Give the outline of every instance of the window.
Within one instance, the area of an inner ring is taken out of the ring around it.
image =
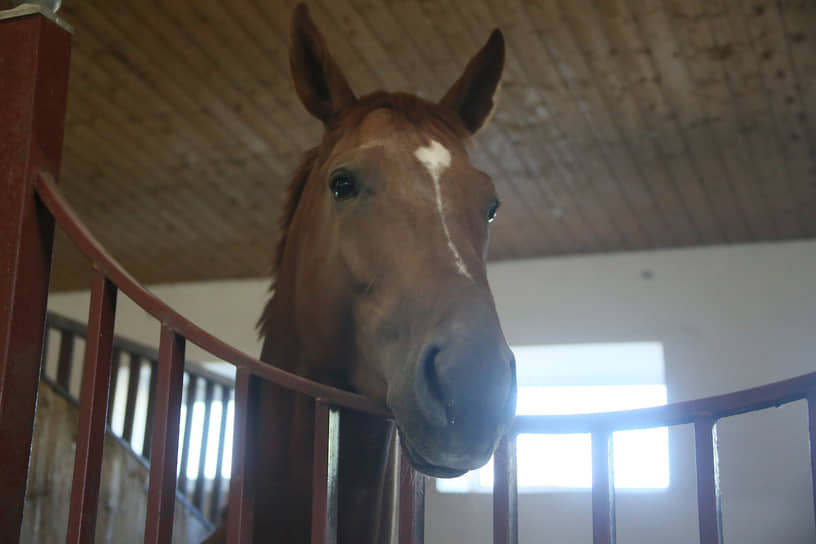
[[[632,342],[628,343],[537,346],[524,346],[513,348],[517,360],[518,390],[517,414],[528,415],[591,413],[663,405],[667,402],[662,344],[658,342]],[[526,492],[565,489],[591,489],[591,438],[589,434],[569,435],[520,435],[517,442],[519,491]],[[613,437],[615,488],[620,489],[666,489],[669,484],[668,429],[664,428],[616,432]],[[455,479],[437,480],[437,490],[444,492],[491,492],[493,483],[492,459],[486,466]]]

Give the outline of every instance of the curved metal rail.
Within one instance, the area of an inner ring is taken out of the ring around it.
[[[800,376],[730,393],[688,401],[677,402],[659,406],[632,410],[587,414],[548,416],[517,416],[512,430],[513,434],[571,434],[595,432],[602,429],[616,431],[670,426],[693,423],[702,418],[718,419],[773,407],[808,398],[816,392],[816,371]]]
[[[251,532],[251,492],[246,483],[251,477],[244,458],[251,449],[251,404],[258,390],[250,378],[257,377],[314,398],[316,402],[316,451],[315,472],[323,487],[314,491],[313,531],[322,539],[337,529],[328,525],[336,505],[336,495],[331,492],[332,468],[328,464],[337,446],[339,407],[390,417],[389,410],[359,395],[314,382],[271,366],[231,346],[194,324],[140,285],[104,248],[84,225],[61,193],[51,175],[41,171],[34,183],[35,190],[60,227],[93,264],[98,315],[104,314],[105,289],[121,289],[139,306],[162,323],[162,340],[159,352],[159,381],[165,384],[164,403],[156,406],[172,414],[175,406],[173,382],[178,380],[178,362],[183,360],[183,340],[188,340],[237,367],[236,400],[236,467],[231,489],[230,519],[230,532],[235,541],[244,541]],[[612,435],[614,431],[689,424],[695,426],[700,543],[721,544],[722,536],[716,445],[716,421],[721,418],[807,399],[809,404],[811,444],[816,438],[816,371],[798,377],[727,394],[642,409],[604,413],[550,416],[518,416],[510,432],[500,443],[495,459],[494,516],[494,544],[515,544],[518,540],[516,462],[515,439],[518,434],[558,434],[591,433],[592,439],[593,477],[593,540],[595,544],[612,544],[615,540],[614,482],[612,470]],[[158,431],[159,451],[171,455],[154,459],[161,467],[172,466],[175,460],[169,449],[178,442],[170,438],[177,426],[167,425]],[[165,470],[156,477],[156,490],[150,494],[157,509],[167,510],[166,495],[157,488],[170,488],[175,479]],[[422,512],[411,491],[401,490],[401,510],[407,513]],[[156,518],[152,541],[161,542],[168,531]],[[407,530],[400,542],[421,542],[422,536]],[[816,454],[811,447],[811,463],[816,474]],[[94,299],[92,295],[91,325],[94,321]]]
[[[700,544],[722,544],[722,529],[716,429],[718,419],[779,406],[806,398],[808,407],[811,472],[813,490],[814,519],[816,519],[816,371],[796,377],[736,392],[642,409],[601,413],[548,416],[517,416],[510,432],[500,443],[496,453],[494,468],[494,544],[514,544],[518,542],[516,451],[516,437],[520,434],[591,434],[592,454],[592,484],[593,544],[615,544],[615,503],[612,440],[613,433],[617,431],[694,424]]]

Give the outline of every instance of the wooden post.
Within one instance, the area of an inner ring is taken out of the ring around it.
[[[37,12],[21,15],[26,9],[18,9],[0,13],[0,337],[0,441],[3,445],[0,451],[0,533],[4,542],[15,542],[19,540],[28,471],[42,350],[54,228],[53,218],[35,196],[33,183],[38,171],[45,170],[57,178],[61,159],[71,40],[70,31]]]
[[[253,525],[255,488],[254,483],[254,457],[258,402],[260,387],[259,379],[243,368],[237,368],[234,393],[235,399],[232,459],[232,472],[229,491],[227,522],[227,541],[231,544],[239,544],[253,541]],[[226,417],[226,402],[222,406],[223,417]]]
[[[163,323],[161,330],[156,387],[155,412],[162,415],[153,422],[150,472],[145,535],[145,544],[167,544],[171,543],[174,514],[180,414],[185,356],[185,339]]]
[[[95,270],[92,282],[85,363],[83,370],[80,404],[80,413],[66,543],[83,544],[93,544],[94,538],[107,414],[117,289],[101,272]]]

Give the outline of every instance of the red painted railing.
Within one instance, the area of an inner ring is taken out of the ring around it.
[[[193,512],[210,528],[221,519],[221,507],[227,502],[222,475],[225,459],[227,420],[227,408],[234,395],[234,379],[213,372],[193,361],[185,361],[185,414],[181,443],[177,484],[179,496],[194,508]],[[156,378],[159,355],[157,349],[115,335],[113,342],[108,400],[107,425],[110,434],[148,466],[155,409]],[[83,375],[82,362],[75,360],[75,345],[87,342],[87,324],[50,312],[47,316],[41,379],[73,403],[79,404],[79,399],[72,386],[72,376]],[[204,405],[199,447],[196,451],[192,444],[194,406],[200,402]],[[213,455],[215,472],[212,478],[205,476],[205,464],[208,455]],[[118,403],[123,410],[117,420],[113,420],[114,406]],[[188,465],[193,462],[198,468],[197,473],[188,476]],[[214,424],[211,414],[218,403],[218,424]],[[138,414],[136,407],[140,399],[144,402],[144,412]],[[52,343],[57,348],[50,357],[47,352]],[[137,434],[137,427],[143,427],[144,431]],[[122,391],[116,390],[121,380]],[[209,444],[215,447],[210,452]]]
[[[810,453],[814,519],[816,523],[816,371],[802,376],[724,395],[636,410],[591,414],[548,416],[517,416],[513,429],[501,442],[495,456],[494,495],[494,544],[517,544],[517,497],[515,441],[518,434],[567,434],[592,433],[592,512],[594,544],[611,544],[615,542],[615,508],[612,439],[613,432],[618,431],[690,424],[694,426],[697,483],[698,521],[701,544],[722,544],[722,517],[720,500],[716,426],[718,420],[744,413],[757,411],[805,399],[808,407]]]
[[[252,541],[252,428],[260,378],[315,399],[315,438],[312,543],[333,542],[336,529],[337,493],[336,466],[339,419],[343,410],[354,410],[389,417],[388,411],[361,396],[309,381],[268,365],[228,345],[187,320],[139,285],[96,241],[61,195],[55,181],[60,159],[71,34],[40,14],[0,20],[0,169],[0,251],[0,458],[0,542],[18,542],[22,516],[42,349],[54,221],[92,263],[92,284],[85,366],[80,401],[80,415],[67,543],[93,543],[111,368],[116,297],[119,289],[161,323],[155,386],[155,420],[152,431],[150,476],[145,543],[168,543],[171,539],[186,341],[193,343],[237,368],[234,450],[228,517],[229,541],[235,543]],[[518,417],[513,431],[500,442],[495,461],[494,516],[494,543],[516,544],[518,537],[515,436],[524,433],[591,433],[593,461],[593,532],[595,544],[608,544],[616,541],[611,439],[612,431],[693,423],[695,428],[700,542],[706,544],[722,542],[715,431],[717,419],[806,398],[808,403],[812,477],[816,472],[816,372],[801,377],[727,395],[635,411],[576,416]],[[400,544],[423,541],[421,489],[415,484],[411,469],[403,462],[400,480]]]
[[[145,542],[166,544],[171,537],[175,492],[185,347],[188,340],[237,368],[233,466],[228,513],[229,542],[250,542],[252,526],[252,416],[256,400],[257,380],[262,379],[315,399],[315,450],[313,502],[313,542],[330,542],[336,532],[337,484],[336,466],[340,408],[389,417],[388,410],[358,395],[316,383],[271,366],[227,344],[187,320],[144,288],[105,251],[75,214],[56,186],[61,151],[71,33],[40,12],[0,20],[0,130],[0,170],[4,197],[0,203],[2,275],[0,279],[0,311],[3,318],[0,357],[0,464],[3,468],[0,501],[0,533],[3,543],[19,540],[41,361],[54,222],[91,262],[92,276],[85,363],[80,398],[80,411],[67,542],[93,543],[110,381],[116,298],[120,290],[161,323],[155,386],[155,417],[151,438],[151,459]],[[401,508],[414,512],[415,485],[409,485],[401,494]],[[418,542],[422,537],[406,530],[403,542]]]

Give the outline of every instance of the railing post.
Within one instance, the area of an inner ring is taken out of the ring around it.
[[[698,504],[698,520],[700,539],[700,544],[722,544],[722,533],[721,510],[717,446],[716,423],[712,417],[698,418],[694,423]]]
[[[145,536],[145,544],[169,544],[171,540],[174,514],[180,414],[184,367],[185,339],[166,325],[162,324],[160,340],[156,387],[155,410],[160,416],[155,419],[153,425],[151,457]]]
[[[517,436],[511,432],[502,437],[494,454],[493,520],[493,544],[518,544],[518,516],[517,453],[516,448]]]
[[[406,455],[399,451],[399,517],[398,521],[399,533],[399,544],[422,544],[424,540],[424,507],[425,479],[423,475],[416,472],[411,465]]]
[[[81,391],[79,427],[76,448],[68,527],[66,543],[93,543],[94,537],[108,402],[115,310],[117,289],[100,271],[94,270],[93,274],[86,349]]]
[[[312,483],[312,505],[311,544],[335,544],[337,540],[338,469],[340,414],[338,409],[331,407],[318,397],[315,401],[314,449]]]
[[[40,14],[14,16],[18,9],[0,13],[0,196],[0,343],[0,490],[0,531],[3,541],[18,542],[23,512],[39,380],[54,227],[53,218],[34,195],[33,182],[38,171],[47,170],[57,177],[61,158],[71,39],[69,31]]]
[[[233,445],[232,456],[232,472],[230,484],[227,524],[229,544],[240,544],[253,541],[254,492],[254,454],[256,417],[260,385],[257,378],[245,369],[239,367],[236,371]],[[226,418],[226,404],[223,404],[223,413]]]
[[[615,497],[613,462],[612,432],[608,429],[596,430],[591,434],[592,452],[592,501],[593,523],[593,544],[614,544],[616,539]]]

